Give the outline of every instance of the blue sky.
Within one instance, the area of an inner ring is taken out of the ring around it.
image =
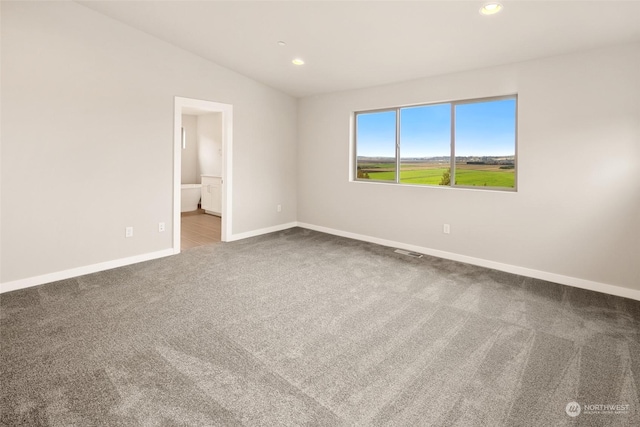
[[[456,105],[456,156],[482,156],[515,155],[515,98],[495,101],[461,104]],[[430,157],[450,155],[450,104],[435,104],[426,106],[403,108],[401,112],[401,157]],[[358,156],[395,157],[395,111],[362,114],[357,116],[358,138]]]

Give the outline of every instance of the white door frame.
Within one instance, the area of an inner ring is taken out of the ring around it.
[[[222,195],[221,218],[221,241],[225,241],[232,236],[232,142],[233,105],[176,96],[174,111],[174,164],[173,187],[173,250],[174,254],[180,253],[181,223],[181,176],[182,134],[181,130],[183,109],[196,109],[201,111],[222,113],[222,161],[221,170],[222,186],[221,191]]]

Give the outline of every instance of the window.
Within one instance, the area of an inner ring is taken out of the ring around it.
[[[405,107],[355,113],[356,170],[355,179],[403,184],[487,188],[507,190],[516,190],[516,118],[517,96],[502,97]]]

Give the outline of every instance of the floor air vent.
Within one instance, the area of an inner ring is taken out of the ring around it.
[[[414,252],[412,252],[400,249],[396,249],[394,252],[405,255],[417,258],[422,258],[423,256],[424,255]]]

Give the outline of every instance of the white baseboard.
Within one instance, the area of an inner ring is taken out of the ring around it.
[[[292,228],[296,226],[329,234],[401,249],[488,268],[584,289],[627,298],[640,301],[640,291],[623,287],[527,268],[458,254],[365,235],[299,222],[292,222],[284,224],[232,235],[227,241],[234,241]],[[47,283],[124,266],[168,256],[175,254],[174,248],[96,264],[38,276],[13,281],[0,284],[0,293],[8,292]]]
[[[423,254],[479,266],[524,276],[584,289],[627,298],[640,301],[640,291],[628,288],[552,273],[542,271],[463,255],[379,238],[305,223],[297,222],[298,227],[305,228],[325,233],[353,239],[406,250]]]
[[[228,242],[244,239],[270,233],[273,232],[280,231],[298,226],[298,222],[292,222],[265,228],[250,231],[231,235],[227,239]]]
[[[4,283],[0,283],[0,293],[8,292],[48,283],[80,276],[133,264],[154,259],[160,258],[180,253],[180,249],[170,248],[161,251],[90,265],[52,273],[17,280]],[[226,241],[234,241],[291,228],[297,226],[296,222],[287,223],[275,226],[232,235]]]
[[[173,248],[160,251],[129,257],[90,265],[71,269],[42,275],[8,282],[0,284],[0,293],[8,292],[38,285],[80,276],[146,261],[169,256],[174,254]]]

